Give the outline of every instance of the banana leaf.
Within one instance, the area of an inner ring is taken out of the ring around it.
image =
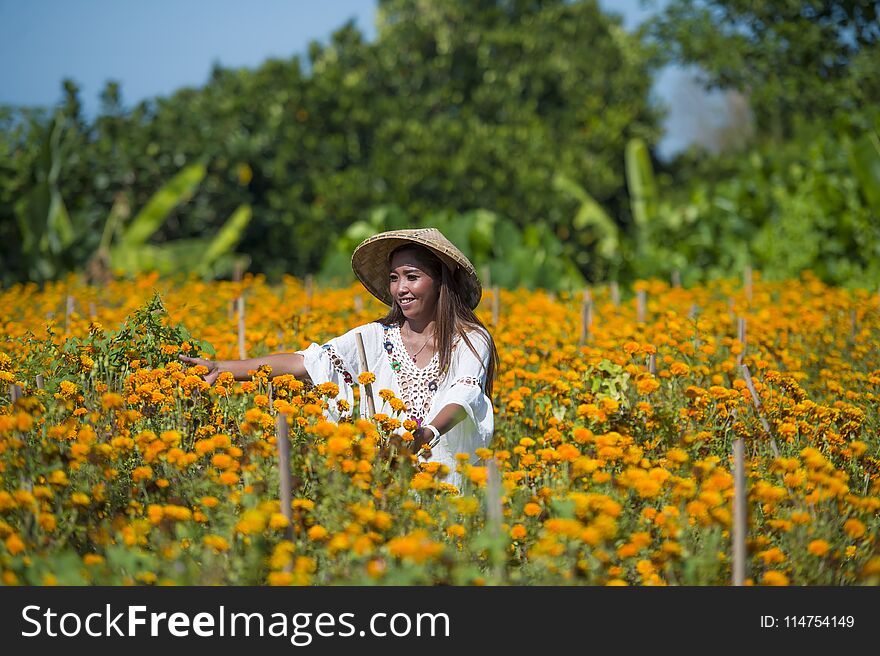
[[[119,246],[126,249],[144,244],[161,226],[165,221],[169,212],[175,207],[191,198],[196,188],[200,184],[206,173],[206,164],[199,162],[188,166],[183,169],[155,193],[144,208],[140,211],[123,233]]]
[[[202,258],[199,271],[205,275],[218,259],[232,252],[239,242],[252,216],[252,211],[249,205],[244,204],[239,206],[211,240],[209,245]]]

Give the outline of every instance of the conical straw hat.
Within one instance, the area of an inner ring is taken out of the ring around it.
[[[352,267],[358,278],[370,293],[388,305],[392,305],[392,298],[389,289],[390,264],[389,257],[391,252],[400,246],[408,244],[416,244],[427,248],[439,257],[451,270],[465,301],[472,310],[479,304],[482,294],[482,288],[473,265],[463,253],[436,228],[423,228],[383,232],[364,240],[354,251],[352,257]]]

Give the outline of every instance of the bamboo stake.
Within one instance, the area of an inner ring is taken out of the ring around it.
[[[746,575],[746,541],[747,523],[746,488],[744,466],[744,443],[742,437],[736,437],[733,442],[733,470],[734,486],[733,515],[733,586],[744,586]]]
[[[369,372],[367,357],[361,333],[356,333],[356,339],[360,364],[361,372]],[[373,396],[371,383],[364,385],[364,394],[369,414],[371,420],[376,413],[375,406],[375,402]]]
[[[293,540],[292,514],[292,483],[290,467],[290,445],[287,418],[287,414],[282,412],[276,416],[277,445],[279,470],[280,504],[281,512],[288,521],[288,525],[285,532],[287,540]],[[290,562],[285,567],[285,571],[290,571]]]
[[[306,302],[306,306],[305,311],[310,312],[312,307],[312,303],[314,286],[314,281],[313,276],[310,274],[306,276],[305,283]]]
[[[652,375],[656,375],[656,356],[653,352],[649,356],[649,371]]]
[[[616,281],[612,281],[610,285],[610,293],[612,302],[615,307],[618,307],[620,304],[620,295],[619,286]]]
[[[496,286],[492,286],[492,321],[493,327],[497,327],[499,322],[500,308],[499,288]]]
[[[245,304],[243,295],[237,298],[238,312],[238,336],[239,356],[242,360],[246,359],[245,336]]]
[[[775,456],[777,459],[780,455],[779,449],[773,436],[768,422],[763,414],[760,400],[755,389],[749,369],[746,364],[742,364],[741,367],[744,379],[750,392],[755,407],[763,428],[770,440],[771,446]]]
[[[65,325],[65,332],[69,332],[70,328],[71,316],[74,310],[74,299],[72,295],[68,294],[66,300]]]
[[[592,304],[592,296],[589,288],[585,288],[583,292],[583,298],[581,310],[581,323],[580,344],[582,345],[592,339],[591,328],[593,319]]]
[[[637,292],[637,319],[638,323],[644,323],[646,314],[646,292],[643,288]]]
[[[747,337],[746,328],[746,317],[739,317],[738,322],[738,341],[743,345],[743,350],[737,355],[737,365],[740,366],[742,365],[746,350],[746,341]]]

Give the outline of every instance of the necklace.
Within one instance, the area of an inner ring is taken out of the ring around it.
[[[429,341],[433,338],[433,332],[425,341],[419,349],[413,354],[411,354],[412,361],[415,363],[417,359],[417,357],[424,349]],[[402,337],[402,332],[401,335]]]

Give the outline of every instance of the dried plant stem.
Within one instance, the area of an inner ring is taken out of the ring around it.
[[[747,364],[742,364],[741,367],[744,379],[750,392],[755,407],[763,428],[770,440],[771,447],[776,458],[780,457],[780,453],[774,437],[773,436],[768,422],[764,416],[760,400],[758,396]]]

